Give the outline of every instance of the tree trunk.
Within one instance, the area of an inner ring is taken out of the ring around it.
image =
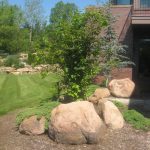
[[[31,46],[32,38],[32,26],[30,29],[29,41],[30,39],[30,44]]]

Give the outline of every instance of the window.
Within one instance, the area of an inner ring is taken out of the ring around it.
[[[150,8],[150,0],[140,0],[140,7],[143,8]]]
[[[120,5],[130,5],[131,4],[131,0],[117,0],[117,4]]]

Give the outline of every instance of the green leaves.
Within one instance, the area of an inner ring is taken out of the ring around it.
[[[75,100],[79,98],[85,98],[87,87],[90,83],[93,76],[97,74],[100,69],[99,67],[98,60],[100,52],[100,44],[101,40],[99,36],[101,30],[106,23],[106,20],[103,14],[99,11],[94,11],[90,12],[82,13],[76,12],[71,16],[69,21],[60,20],[59,24],[57,24],[57,27],[53,33],[53,35],[55,35],[53,39],[53,44],[56,46],[53,46],[55,53],[58,57],[62,58],[63,62],[59,60],[59,63],[64,71],[64,83],[66,88],[66,92],[65,94],[70,96]]]
[[[67,95],[73,97],[76,101],[76,99],[80,98],[79,95],[80,91],[81,93],[80,86],[79,85],[75,83],[71,83],[68,88],[67,93]]]
[[[23,13],[21,9],[15,5],[9,5],[6,1],[2,1],[0,4],[0,38],[1,36],[0,45],[0,49],[6,51],[4,52],[14,53],[27,50],[29,46],[28,33],[27,29],[21,28],[24,17],[23,19]]]
[[[56,26],[60,23],[62,23],[62,21],[66,21],[67,22],[71,20],[73,15],[74,15],[74,13],[78,11],[78,10],[77,6],[73,3],[66,3],[66,4],[62,1],[61,1],[57,3],[53,9],[52,7],[50,18],[50,23],[55,26]]]
[[[115,20],[114,16],[112,16],[110,9],[110,4],[108,4],[104,9],[105,14],[106,18],[107,18],[105,23],[104,24],[106,23],[107,25],[104,31],[105,31],[102,36],[101,44],[100,49],[101,47],[101,55],[100,60],[99,58],[101,64],[102,70],[103,75],[105,75],[107,79],[111,76],[110,73],[113,68],[124,67],[129,65],[133,65],[133,64],[128,57],[126,51],[127,51],[127,47],[121,43],[119,41],[118,36],[117,36],[115,31],[113,27],[116,20]]]

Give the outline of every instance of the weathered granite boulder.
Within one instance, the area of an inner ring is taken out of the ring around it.
[[[127,78],[123,79],[116,80],[118,79],[116,79],[112,80],[109,84],[109,88],[110,92],[113,96],[123,98],[127,98],[131,97],[134,91],[135,87],[135,86],[134,82]]]
[[[41,119],[38,119],[37,116],[33,116],[31,117],[26,119],[20,124],[19,128],[19,132],[23,134],[32,135],[39,135],[44,133],[45,131],[45,117],[41,117]]]
[[[118,108],[111,102],[109,101],[107,101],[103,103],[102,109],[103,117],[105,124],[109,127],[113,129],[121,129],[124,125],[124,120],[122,115]]]
[[[94,144],[99,142],[101,138],[103,138],[106,131],[106,127],[102,120],[98,115],[95,110],[93,104],[87,101],[82,101],[78,102],[74,102],[66,104],[62,104],[55,108],[52,112],[51,117],[51,121],[49,125],[49,137],[55,141],[59,143],[68,144],[86,144],[84,143]]]
[[[110,93],[108,89],[106,88],[99,88],[95,90],[94,94],[89,97],[88,101],[92,102],[93,103],[98,103],[99,99],[102,99],[110,96]]]

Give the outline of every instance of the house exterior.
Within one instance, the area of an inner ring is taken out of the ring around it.
[[[112,6],[111,10],[113,15],[116,16],[117,20],[114,26],[114,28],[118,36],[119,41],[124,44],[128,45],[128,54],[131,59],[135,64],[136,65],[123,71],[123,74],[135,81],[137,86],[138,91],[141,91],[138,93],[146,94],[150,93],[150,0],[113,0],[112,2]]]

